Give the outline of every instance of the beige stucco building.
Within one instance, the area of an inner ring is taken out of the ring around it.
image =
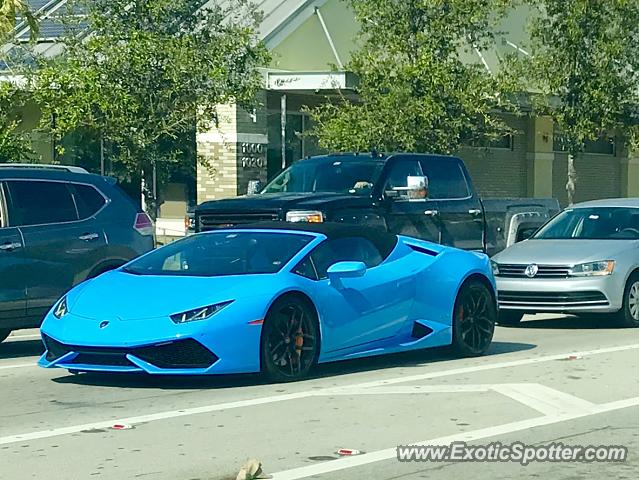
[[[198,155],[204,158],[208,166],[198,165],[196,180],[175,180],[163,190],[158,228],[160,234],[176,235],[183,231],[183,217],[188,204],[244,194],[250,180],[268,180],[284,166],[308,155],[323,153],[312,139],[304,136],[311,122],[303,108],[324,102],[338,90],[352,96],[356,79],[343,68],[356,46],[357,21],[344,0],[262,0],[257,2],[265,14],[259,34],[273,55],[272,65],[264,71],[264,89],[260,96],[260,107],[249,113],[234,105],[220,105],[217,126],[197,136]],[[485,196],[514,197],[556,197],[565,205],[566,197],[567,157],[559,148],[552,122],[546,118],[536,118],[525,114],[505,118],[517,132],[488,148],[462,148],[459,154],[466,162],[475,180],[477,189]],[[577,159],[578,180],[576,200],[624,196],[639,196],[639,158],[629,158],[621,140],[613,133],[588,146],[588,151]],[[524,28],[529,11],[521,7],[505,19],[500,28],[495,48],[489,51],[471,51],[465,60],[479,63],[492,73],[500,69],[500,57],[514,50],[524,52]],[[36,148],[44,161],[51,160],[52,147],[47,139],[39,139]]]
[[[348,91],[354,79],[344,73],[329,73],[333,68],[340,72],[354,48],[358,24],[346,3],[340,0],[325,0],[277,2],[262,1],[266,16],[261,35],[273,54],[272,68],[265,72],[265,89],[261,108],[249,114],[231,106],[223,106],[219,128],[199,135],[198,140],[199,151],[208,159],[213,168],[198,167],[197,202],[245,193],[248,181],[252,179],[265,179],[281,168],[283,150],[286,165],[304,156],[319,153],[319,148],[300,135],[308,128],[309,118],[300,110],[303,105],[314,105],[333,93],[336,87]],[[566,203],[567,156],[557,146],[552,122],[546,118],[537,118],[525,114],[506,119],[518,132],[489,148],[464,148],[458,153],[467,163],[478,187],[484,196],[554,196]],[[639,196],[639,158],[628,158],[621,141],[612,134],[588,146],[588,152],[577,159],[578,179],[577,201],[603,197]],[[490,71],[498,70],[500,54],[521,48],[526,15],[526,9],[520,9],[505,19],[494,50],[469,55],[467,61],[480,62]]]

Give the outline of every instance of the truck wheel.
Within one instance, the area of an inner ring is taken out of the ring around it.
[[[516,326],[520,324],[523,318],[524,313],[516,311],[503,310],[499,312],[498,320],[497,324],[504,326]]]
[[[492,341],[497,313],[494,298],[488,287],[479,281],[471,280],[462,287],[455,303],[453,323],[453,350],[460,356],[469,357],[483,355],[488,349]]]
[[[639,327],[639,273],[635,273],[630,278],[627,283],[624,293],[623,303],[623,307],[617,315],[617,324],[622,327]]]
[[[0,343],[3,341],[10,335],[11,331],[12,330],[4,329],[0,329]]]

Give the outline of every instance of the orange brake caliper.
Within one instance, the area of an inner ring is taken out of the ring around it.
[[[298,333],[297,334],[295,338],[295,349],[298,356],[301,356],[303,344],[304,344],[303,332],[301,328],[300,327],[296,333]]]

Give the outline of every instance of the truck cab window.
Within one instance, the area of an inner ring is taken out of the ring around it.
[[[424,176],[421,164],[418,160],[402,160],[395,163],[392,167],[387,180],[384,190],[389,191],[396,189],[399,200],[400,199],[404,200],[409,198],[409,193],[407,189],[408,185],[408,177],[417,177]]]
[[[429,197],[433,199],[458,199],[470,197],[470,189],[460,163],[439,159],[435,157],[423,160],[422,165],[424,173],[429,178]]]

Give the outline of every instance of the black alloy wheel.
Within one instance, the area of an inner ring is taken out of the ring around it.
[[[308,300],[296,296],[288,296],[280,299],[274,303],[265,319],[262,334],[261,346],[262,370],[271,380],[279,382],[286,382],[298,380],[304,378],[316,363],[319,356],[319,331],[317,317],[315,310]]]
[[[458,355],[465,356],[478,356],[484,354],[490,346],[493,337],[497,315],[497,310],[493,294],[489,288],[482,282],[478,280],[470,280],[462,286],[455,304],[453,323],[453,348]]]

